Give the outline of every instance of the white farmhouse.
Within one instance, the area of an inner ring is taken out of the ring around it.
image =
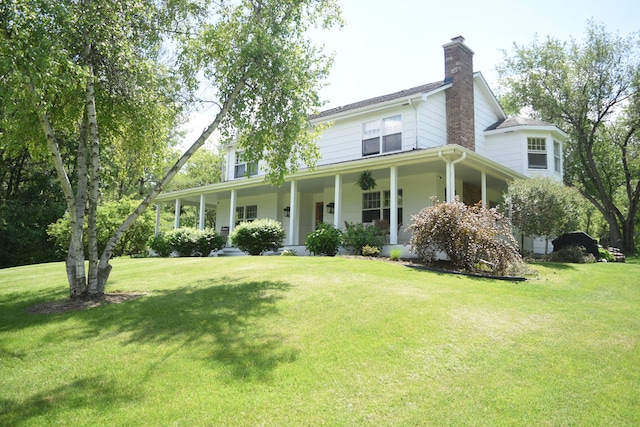
[[[562,181],[562,147],[567,135],[554,125],[519,117],[508,119],[481,73],[473,71],[473,51],[466,46],[461,36],[444,45],[444,80],[324,111],[312,119],[312,124],[331,123],[318,140],[321,157],[314,170],[302,168],[277,188],[263,182],[261,165],[246,164],[234,145],[226,147],[226,165],[221,183],[161,194],[156,200],[159,205],[170,203],[175,204],[175,228],[179,227],[181,205],[199,206],[201,228],[206,209],[216,209],[216,229],[226,235],[240,222],[259,218],[271,218],[281,221],[287,233],[285,244],[304,254],[304,240],[318,222],[329,222],[342,229],[347,222],[382,224],[387,234],[387,248],[407,243],[411,235],[404,230],[413,215],[432,203],[432,197],[448,201],[457,195],[463,203],[493,206],[500,202],[509,182],[515,178],[546,175]],[[377,184],[374,189],[364,190],[355,185],[363,171],[370,171]],[[529,240],[525,243],[526,249],[544,252],[544,247]]]

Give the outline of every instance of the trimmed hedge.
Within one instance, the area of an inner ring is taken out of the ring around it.
[[[261,219],[251,222],[243,222],[236,227],[230,235],[232,244],[241,250],[251,255],[259,255],[270,250],[277,251],[282,245],[285,235],[284,230],[280,222],[270,219]]]
[[[148,242],[150,248],[159,256],[166,257],[175,252],[180,256],[207,256],[213,251],[217,251],[223,248],[226,243],[226,238],[212,229],[199,230],[192,228],[180,228],[164,233],[160,233],[150,238]]]

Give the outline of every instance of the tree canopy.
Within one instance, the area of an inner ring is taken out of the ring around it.
[[[570,231],[574,231],[579,224],[581,216],[579,198],[574,189],[568,187],[547,177],[536,177],[532,179],[517,180],[509,184],[509,192],[504,195],[504,201],[505,209],[514,227],[524,235],[541,237],[546,240],[545,249],[546,254],[549,239]]]
[[[511,54],[504,52],[504,61],[498,68],[505,93],[503,99],[506,108],[512,112],[526,111],[542,120],[553,123],[567,132],[571,139],[565,144],[565,181],[579,190],[602,214],[609,225],[611,244],[622,247],[625,252],[631,253],[635,250],[634,229],[640,197],[640,159],[639,154],[640,132],[640,38],[636,32],[625,37],[607,32],[603,25],[589,21],[584,39],[564,41],[550,37],[542,41],[537,39],[528,45],[514,45]]]
[[[234,139],[244,151],[248,161],[266,160],[268,180],[280,183],[286,174],[303,164],[313,167],[318,153],[314,142],[318,132],[311,129],[307,117],[321,105],[317,92],[327,75],[331,60],[307,36],[310,26],[329,27],[339,21],[339,9],[333,0],[265,0],[148,2],[143,0],[60,0],[13,0],[0,4],[0,94],[2,99],[0,118],[1,138],[39,153],[49,152],[63,191],[69,215],[71,241],[66,263],[71,297],[101,296],[112,266],[108,263],[120,238],[214,131],[220,130],[225,142]],[[142,175],[153,161],[164,158],[183,110],[194,99],[191,95],[202,76],[213,89],[218,108],[209,125],[164,176],[154,177],[155,186],[109,239],[102,253],[98,255],[97,207],[108,180],[104,179],[105,158],[118,180],[131,179],[131,173]],[[76,163],[70,167],[62,156],[59,142],[63,134],[75,142]],[[86,274],[83,232],[86,221],[89,270]]]

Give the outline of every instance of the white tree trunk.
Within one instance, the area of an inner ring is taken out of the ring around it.
[[[111,271],[111,265],[109,264],[114,248],[122,236],[131,226],[135,221],[153,202],[167,184],[169,184],[174,177],[192,156],[206,141],[217,128],[222,120],[227,114],[242,89],[244,88],[249,70],[247,70],[243,78],[239,80],[232,92],[222,105],[221,109],[216,116],[210,125],[205,128],[200,136],[178,160],[162,179],[159,181],[151,192],[129,216],[118,229],[110,239],[101,255],[98,271],[98,279],[103,290]]]

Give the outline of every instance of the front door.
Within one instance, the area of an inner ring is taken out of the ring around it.
[[[324,203],[322,202],[316,202],[315,217],[315,224],[321,223],[325,221],[323,221]]]

